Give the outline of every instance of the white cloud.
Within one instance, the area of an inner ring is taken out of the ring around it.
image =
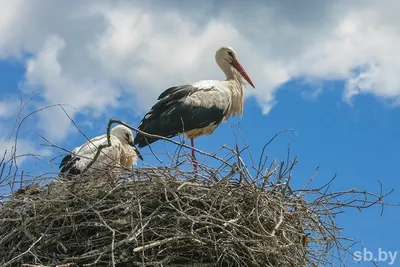
[[[21,105],[21,102],[19,101],[8,99],[4,101],[0,101],[0,118],[3,118],[16,117],[16,115]]]
[[[172,1],[70,1],[61,3],[48,0],[32,1],[24,0],[12,1],[0,0],[0,57],[18,57],[24,61],[23,53],[29,53],[24,92],[41,92],[44,100],[37,105],[46,105],[62,103],[74,106],[69,112],[73,116],[79,111],[91,116],[107,116],[108,109],[118,106],[122,94],[132,98],[131,112],[137,115],[147,110],[161,91],[176,84],[204,79],[222,79],[223,75],[214,62],[214,52],[220,45],[230,44],[237,50],[240,60],[251,76],[257,88],[247,90],[247,96],[254,96],[265,114],[276,104],[275,93],[279,86],[295,77],[303,77],[312,81],[338,79],[347,81],[343,92],[344,99],[350,103],[352,98],[360,94],[370,94],[399,103],[400,83],[397,77],[400,70],[400,60],[397,56],[397,50],[400,44],[400,19],[397,14],[399,4],[396,0],[378,1],[364,1],[356,5],[348,1],[321,2],[303,1],[295,4],[291,1],[261,1],[243,2],[211,1],[202,4],[193,2],[178,5]],[[69,133],[70,122],[58,108],[56,112],[41,112],[39,126],[47,131],[50,137],[61,140]],[[316,93],[324,90],[319,84]]]
[[[66,73],[60,63],[59,58],[66,46],[64,41],[60,37],[52,36],[47,39],[42,48],[35,57],[27,61],[26,82],[26,86],[25,91],[32,92],[40,91],[45,100],[45,104],[66,104],[71,105],[77,109],[83,111],[86,109],[91,109],[95,111],[103,111],[109,107],[116,105],[119,92],[111,87],[106,81],[98,81],[94,80],[90,77],[82,79],[75,77],[73,73]],[[61,139],[69,132],[70,120],[60,108],[49,111],[42,111],[39,115],[42,119],[39,125],[46,130],[46,133],[56,139]],[[73,117],[77,110],[69,109],[69,115]]]
[[[302,69],[301,75],[309,75],[323,79],[342,79],[347,80],[347,85],[344,92],[344,97],[346,101],[350,102],[355,95],[366,93],[372,94],[383,98],[392,99],[400,94],[400,81],[396,78],[397,74],[400,70],[400,59],[394,56],[400,44],[400,37],[399,33],[400,27],[397,30],[394,25],[378,23],[377,18],[378,10],[373,11],[369,10],[364,12],[352,13],[346,16],[337,26],[334,30],[332,36],[322,42],[310,47],[309,52],[305,54],[298,64],[298,70]],[[312,62],[312,64],[306,64],[306,62]]]

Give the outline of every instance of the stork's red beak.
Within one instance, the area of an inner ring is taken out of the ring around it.
[[[232,63],[231,63],[232,65],[242,76],[254,89],[255,87],[253,83],[245,70],[243,66],[239,63],[237,59],[233,59]]]

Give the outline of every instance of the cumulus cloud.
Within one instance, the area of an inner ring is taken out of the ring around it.
[[[27,64],[25,92],[41,92],[46,104],[65,104],[72,105],[76,109],[69,109],[69,115],[73,117],[75,112],[79,110],[91,109],[95,111],[103,111],[110,106],[115,106],[118,98],[118,91],[111,88],[107,81],[101,80],[95,80],[91,77],[83,78],[74,77],[65,71],[60,63],[59,58],[66,47],[65,43],[60,37],[52,36],[46,40],[42,48],[35,57],[28,60]],[[42,118],[39,125],[46,129],[46,134],[57,138],[61,138],[70,131],[68,131],[70,120],[64,113],[62,109],[55,109],[50,112],[42,112],[38,115]]]
[[[265,115],[279,102],[274,96],[279,87],[294,78],[300,77],[319,85],[312,98],[323,92],[322,80],[344,80],[343,99],[350,104],[353,97],[362,94],[370,94],[399,104],[400,86],[397,74],[400,70],[400,59],[396,56],[400,41],[400,20],[395,11],[400,6],[396,0],[360,2],[356,5],[347,1],[304,1],[296,3],[292,1],[205,1],[178,3],[174,1],[80,1],[56,2],[49,0],[34,1],[20,0],[14,1],[0,0],[0,38],[0,58],[16,57],[26,62],[26,72],[23,90],[29,93],[41,92],[43,99],[40,105],[63,103],[71,105],[77,109],[69,112],[73,116],[79,111],[91,116],[106,115],[108,110],[117,107],[121,101],[131,101],[131,113],[139,117],[153,104],[159,92],[173,85],[205,79],[223,79],[223,74],[214,62],[214,53],[219,46],[229,44],[237,50],[240,59],[252,78],[257,88],[247,90],[247,96],[255,97]],[[59,111],[41,114],[39,126],[48,129],[48,135],[61,141],[69,131],[70,121]]]
[[[22,102],[11,99],[8,99],[10,100],[0,101],[0,119],[4,119],[12,117],[15,117],[21,105],[21,103]]]

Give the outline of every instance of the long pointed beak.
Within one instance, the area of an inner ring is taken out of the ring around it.
[[[142,155],[141,154],[139,150],[134,144],[133,142],[128,142],[129,145],[132,146],[132,147],[136,153],[138,158],[142,160],[142,161],[144,160]]]
[[[237,59],[233,59],[232,63],[231,63],[232,65],[242,76],[254,89],[255,87],[253,83],[245,70],[243,66],[239,63]]]

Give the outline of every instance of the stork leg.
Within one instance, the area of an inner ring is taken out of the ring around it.
[[[197,166],[197,160],[195,155],[194,146],[194,138],[191,138],[192,155],[192,164],[194,169],[194,173],[198,174],[196,173],[198,173]]]

